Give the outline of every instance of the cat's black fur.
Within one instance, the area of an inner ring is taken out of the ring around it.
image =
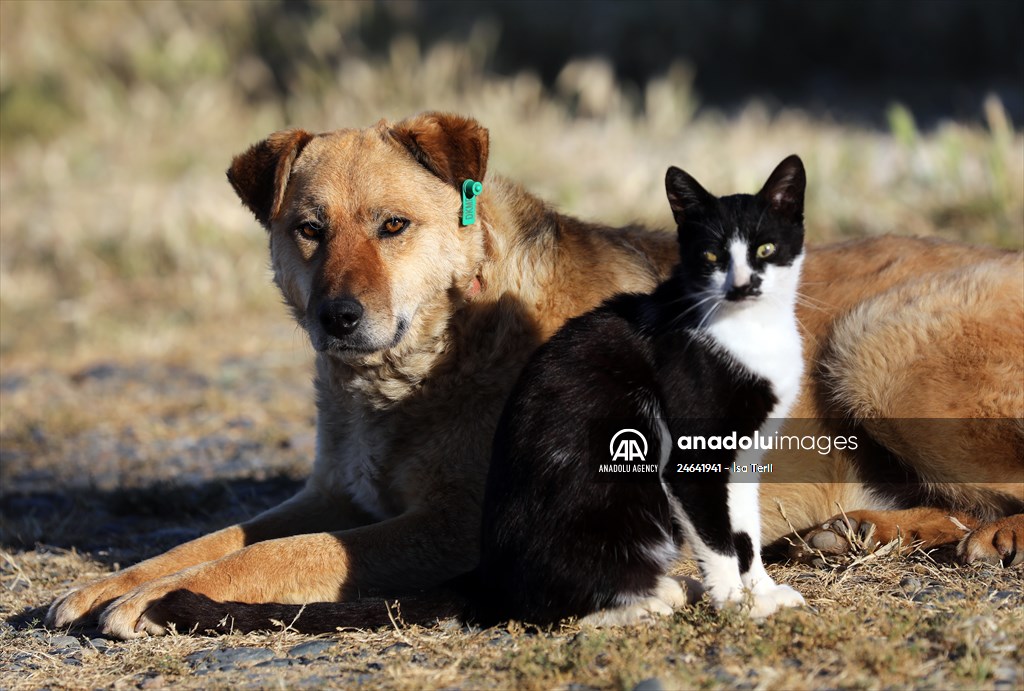
[[[680,506],[702,541],[719,554],[736,556],[742,574],[750,570],[757,538],[731,528],[727,500],[728,470],[696,477],[675,473],[676,464],[706,461],[731,463],[734,452],[683,452],[672,443],[680,434],[751,435],[780,403],[771,382],[753,372],[710,338],[705,328],[713,300],[701,305],[713,273],[729,265],[729,240],[749,237],[751,280],[719,298],[736,302],[758,298],[765,262],[788,266],[802,254],[803,169],[799,159],[790,156],[776,170],[759,194],[714,198],[684,172],[671,168],[665,181],[678,228],[681,261],[673,275],[650,295],[619,295],[592,312],[571,320],[537,351],[521,375],[505,407],[495,439],[483,510],[482,558],[474,620],[484,624],[513,619],[542,624],[615,607],[653,594],[671,562],[665,536],[673,548],[684,540],[684,526],[679,513]],[[609,429],[636,428],[650,443],[646,461],[663,464],[662,479],[601,481],[594,471],[609,460]],[[766,260],[756,257],[754,249],[767,241],[776,244],[775,254]],[[670,440],[659,431],[659,419],[667,423]],[[709,250],[718,256],[714,263],[704,255]]]

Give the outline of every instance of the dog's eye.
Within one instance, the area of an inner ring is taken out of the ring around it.
[[[710,251],[705,251],[703,255],[706,260],[710,263],[715,263],[719,260],[716,254]]]
[[[381,225],[380,230],[382,235],[397,235],[403,232],[409,225],[409,220],[401,217],[393,216],[387,220]]]
[[[774,254],[776,250],[776,245],[773,243],[764,243],[758,247],[756,253],[757,257],[763,259],[768,257]]]
[[[319,223],[311,222],[304,222],[296,228],[296,233],[302,238],[309,241],[316,242],[321,239],[323,230]]]

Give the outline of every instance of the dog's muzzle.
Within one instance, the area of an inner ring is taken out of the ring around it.
[[[361,303],[353,297],[342,297],[322,302],[318,309],[318,318],[322,327],[327,334],[339,339],[350,335],[356,331],[364,314],[364,309]]]

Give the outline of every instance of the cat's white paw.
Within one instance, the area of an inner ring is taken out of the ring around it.
[[[750,593],[751,597],[751,604],[749,616],[754,619],[762,619],[771,615],[781,608],[801,606],[805,604],[804,598],[794,589],[787,585],[773,584],[769,586],[761,587]]]
[[[700,600],[705,590],[702,584],[695,579],[685,576],[674,577],[664,576],[659,579],[654,593],[654,597],[668,604],[674,609],[693,604]]]
[[[626,605],[594,612],[578,620],[581,626],[601,628],[623,626],[630,626],[643,623],[652,623],[656,617],[669,616],[673,613],[673,605],[655,596],[651,596]]]

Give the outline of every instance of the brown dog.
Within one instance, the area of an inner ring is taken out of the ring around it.
[[[807,540],[781,550],[789,557],[802,558],[847,552],[860,537],[867,546],[902,538],[905,546],[931,547],[954,542],[963,561],[1002,561],[1006,566],[1024,561],[1024,424],[1024,254],[972,247],[936,240],[886,237],[811,250],[804,267],[798,316],[805,330],[805,384],[793,418],[813,418],[801,433],[857,436],[861,440],[856,451],[832,449],[831,453],[769,454],[777,469],[762,484],[762,527],[765,545],[799,528]]]
[[[224,529],[64,595],[49,608],[47,625],[60,628],[99,615],[104,632],[124,638],[165,632],[152,607],[167,593],[184,588],[219,601],[303,603],[352,599],[365,590],[395,591],[435,586],[474,567],[479,549],[479,515],[492,435],[505,397],[531,351],[567,320],[620,291],[649,291],[676,262],[675,236],[634,227],[611,229],[560,216],[521,188],[496,176],[486,177],[475,224],[460,225],[462,181],[485,180],[488,132],[472,119],[434,113],[369,128],[314,135],[298,130],[277,133],[235,158],[227,175],[239,196],[269,233],[275,280],[317,352],[317,455],[312,476],[299,495],[246,523]],[[926,418],[920,401],[954,400],[956,414],[983,399],[998,399],[986,412],[1021,417],[1020,389],[1003,397],[974,381],[991,367],[1003,367],[1008,382],[1021,382],[1019,354],[1024,313],[1020,289],[1003,296],[1005,275],[1021,268],[1021,256],[936,242],[888,238],[811,251],[805,263],[803,323],[810,361],[802,411],[810,418],[839,412],[866,418],[909,411]],[[924,505],[923,498],[871,490],[871,467],[855,457],[799,456],[787,462],[793,474],[763,485],[766,543],[790,531],[773,499],[779,499],[796,529],[812,528],[836,513],[836,505],[875,510]],[[892,521],[907,535],[934,518],[955,509],[969,528],[1022,510],[1024,487],[1004,484],[984,490],[966,483],[937,494],[922,515],[865,513],[881,536]],[[924,471],[937,462],[968,483],[1005,482],[1008,472],[1021,473],[1021,455],[1006,455],[1007,439],[992,441],[1001,456],[952,455],[939,461],[929,448],[875,446]],[[1002,541],[1024,537],[1019,516],[1010,522],[985,524],[963,543],[969,557],[1006,560]],[[906,366],[897,359],[876,363],[872,349],[930,358],[897,387],[889,370]],[[953,321],[914,306],[914,296],[937,298]],[[920,334],[904,339],[897,320],[909,311]],[[960,334],[969,314],[977,328]],[[927,376],[927,367],[942,367],[947,374]],[[999,331],[1009,340],[987,343]]]

